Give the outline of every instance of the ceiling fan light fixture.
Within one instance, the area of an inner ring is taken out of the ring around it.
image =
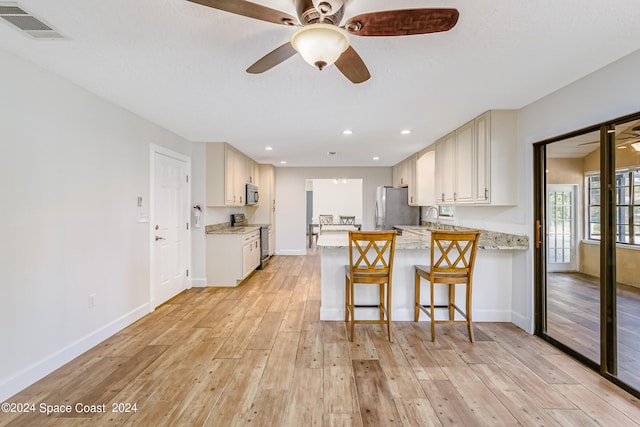
[[[640,141],[638,142],[636,142],[630,145],[632,146],[635,151],[640,151]]]
[[[291,39],[291,44],[307,63],[321,70],[325,67],[335,63],[343,52],[349,47],[349,38],[347,33],[339,27],[329,24],[318,23],[305,26],[294,33]]]

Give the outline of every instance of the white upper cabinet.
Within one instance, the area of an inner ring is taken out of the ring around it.
[[[512,110],[491,110],[475,119],[475,128],[477,167],[475,189],[475,203],[480,204],[503,205],[517,205],[517,186],[514,178],[516,174],[517,136],[517,112]]]
[[[394,187],[407,187],[408,191],[408,199],[407,201],[410,206],[422,206],[433,205],[435,201],[434,171],[435,155],[433,151],[428,152],[424,151],[410,156],[393,167],[393,183]]]
[[[518,202],[515,181],[515,165],[517,146],[517,112],[510,110],[491,110],[479,116],[443,138],[436,143],[436,203],[446,205],[452,204],[499,205],[514,205]]]
[[[393,187],[408,187],[408,204],[412,206],[419,206],[417,195],[416,178],[417,154],[413,154],[401,162],[395,165],[392,170],[393,178]]]
[[[517,205],[517,195],[516,171],[517,167],[517,112],[512,110],[491,110],[475,119],[476,159],[475,188],[474,195],[476,204],[505,205]]]
[[[421,151],[418,155],[416,170],[417,203],[420,206],[428,206],[435,205],[436,196],[435,187],[435,151]]]
[[[455,170],[454,195],[453,199],[456,204],[461,204],[472,203],[474,199],[473,191],[474,187],[474,169],[475,164],[474,145],[474,122],[472,121],[455,130],[455,152],[454,156],[455,160],[454,169]]]
[[[207,177],[207,206],[244,206],[245,202],[246,183],[258,183],[258,164],[227,143],[207,143],[207,161],[206,165]]]
[[[251,184],[258,186],[259,184],[259,164],[249,157],[245,157],[246,165],[246,183]]]
[[[436,199],[439,204],[455,204],[455,190],[456,172],[455,163],[456,149],[455,132],[452,132],[437,142],[435,153],[436,158],[435,175]]]

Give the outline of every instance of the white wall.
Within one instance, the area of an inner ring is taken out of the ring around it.
[[[326,214],[330,214],[334,216],[334,222],[339,223],[339,215],[356,216],[356,223],[361,223],[363,207],[362,205],[363,189],[363,184],[361,179],[333,180],[335,179],[312,179],[313,189],[313,212],[312,217],[317,223],[319,215]]]
[[[0,402],[88,349],[149,311],[149,224],[137,222],[137,197],[142,196],[144,210],[149,211],[150,178],[150,144],[156,144],[187,155],[191,155],[191,143],[64,80],[0,50],[0,182],[2,198],[0,213]],[[88,309],[89,294],[95,294],[95,308]]]
[[[363,229],[374,229],[375,197],[375,188],[382,185],[391,185],[392,181],[391,167],[314,168],[307,168],[281,167],[276,169],[276,253],[282,255],[302,255],[306,253],[307,246],[306,233],[306,179],[332,179],[337,176],[349,179],[363,179]]]

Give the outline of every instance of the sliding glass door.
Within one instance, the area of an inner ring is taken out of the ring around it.
[[[640,388],[640,113],[611,122],[601,124],[535,144],[536,294],[536,333],[600,372],[605,376],[637,395]]]
[[[615,254],[616,300],[615,310],[616,328],[616,377],[640,391],[640,244],[640,119],[627,121],[615,125],[616,145],[615,154],[614,197],[614,233],[617,244]]]
[[[599,174],[600,132],[593,130],[545,144],[542,151],[544,170],[542,177],[544,215],[541,219],[542,237],[545,243],[544,250],[545,296],[544,303],[546,336],[588,359],[594,365],[600,363],[600,313],[601,309],[599,260],[600,240],[586,237],[582,224],[596,224],[593,228],[593,233],[599,233],[600,209],[583,209],[586,198],[591,198],[589,202],[599,203],[599,189],[596,178]],[[585,192],[587,174],[593,176],[592,187]]]

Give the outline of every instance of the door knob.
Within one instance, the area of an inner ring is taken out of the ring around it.
[[[164,237],[156,236],[155,235],[155,239],[156,241],[161,240],[165,240],[165,239]]]

